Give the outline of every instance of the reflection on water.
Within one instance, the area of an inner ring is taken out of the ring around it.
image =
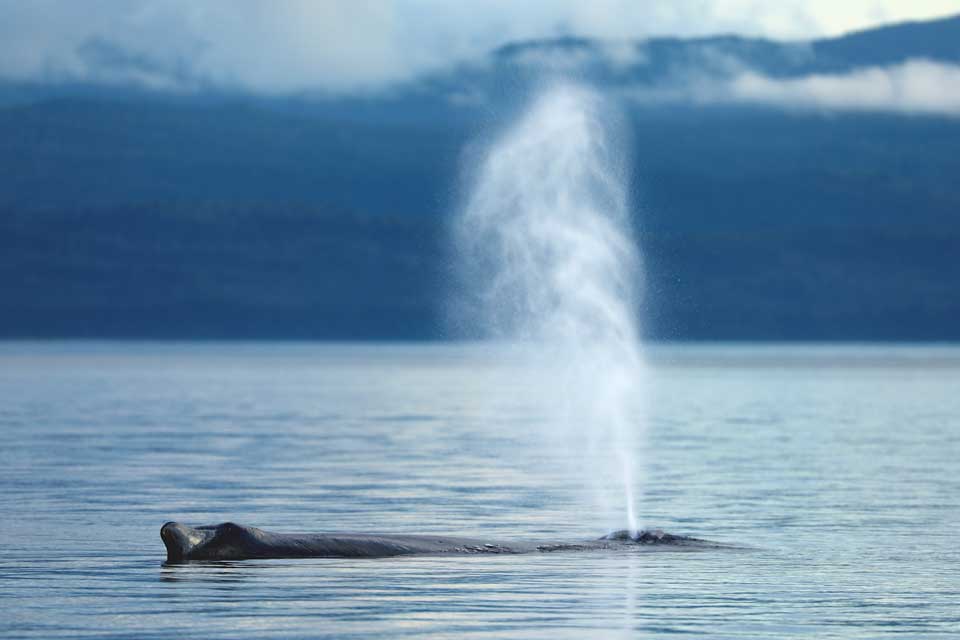
[[[960,349],[941,347],[661,347],[655,350],[644,523],[672,531],[750,545],[751,552],[569,554],[229,562],[166,565],[158,528],[170,518],[197,525],[232,520],[279,531],[364,530],[486,535],[504,539],[582,539],[605,533],[591,515],[590,496],[564,471],[578,456],[541,440],[543,416],[505,355],[470,346],[398,345],[17,343],[0,346],[0,541],[1,636],[48,637],[81,635],[243,637],[447,635],[485,637],[652,637],[677,633],[745,637],[956,637],[960,628],[960,559],[955,536],[960,514]]]

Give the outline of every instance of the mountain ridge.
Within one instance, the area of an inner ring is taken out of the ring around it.
[[[471,149],[494,133],[534,87],[542,70],[527,60],[469,69],[430,78],[388,94],[321,99],[315,96],[261,97],[220,91],[189,95],[82,86],[56,94],[24,94],[0,108],[0,289],[0,337],[158,337],[449,338],[440,318],[451,255],[444,231],[470,168]],[[821,339],[960,340],[960,274],[954,257],[960,249],[960,156],[960,117],[791,109],[759,104],[624,101],[621,108],[630,133],[619,132],[634,159],[630,168],[635,232],[645,256],[649,296],[643,312],[648,335],[662,339]],[[906,48],[865,51],[872,36],[885,41],[900,30],[940,34],[932,46],[960,27],[960,17],[913,26],[898,26],[815,42],[807,55],[827,41],[815,74],[850,62],[916,59]],[[603,70],[608,58],[577,69],[603,91],[637,79],[630,65]],[[803,66],[765,50],[767,75]],[[657,83],[697,57],[692,54],[643,81]],[[720,39],[729,50],[742,50],[742,41]],[[646,62],[671,55],[661,46]]]

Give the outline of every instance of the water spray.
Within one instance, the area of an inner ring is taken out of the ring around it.
[[[636,511],[636,457],[643,421],[644,368],[636,318],[640,261],[630,230],[626,172],[621,151],[611,140],[610,112],[599,95],[578,85],[556,85],[538,96],[516,123],[484,153],[466,202],[456,221],[455,238],[470,318],[484,337],[520,343],[541,363],[548,428],[582,453],[580,470],[596,493],[599,508],[635,533],[639,528]],[[620,507],[609,504],[611,483],[616,485]]]

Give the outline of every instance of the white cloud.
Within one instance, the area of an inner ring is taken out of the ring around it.
[[[938,63],[926,60],[912,60],[896,65],[866,68],[842,74],[815,74],[790,78],[775,78],[745,70],[724,80],[703,77],[688,77],[664,87],[635,89],[628,96],[640,102],[689,102],[701,104],[722,103],[760,104],[799,110],[844,111],[872,111],[908,114],[931,114],[960,116],[960,65]]]
[[[921,60],[913,60],[887,67],[872,67],[840,75],[812,75],[791,79],[775,79],[752,73],[745,73],[735,78],[729,85],[729,95],[735,101],[765,103],[797,108],[812,108],[830,110],[863,110],[907,113],[960,115],[960,66]]]
[[[157,86],[189,86],[206,83],[270,92],[321,90],[336,92],[376,89],[478,57],[509,41],[569,34],[621,42],[656,35],[696,35],[730,32],[797,39],[867,27],[886,21],[929,17],[960,11],[960,0],[672,0],[666,3],[633,0],[391,0],[0,0],[0,78],[21,80],[68,79],[107,82],[136,80]],[[630,56],[635,52],[627,48],[613,52]]]

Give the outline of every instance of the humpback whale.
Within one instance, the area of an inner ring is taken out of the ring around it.
[[[167,550],[167,561],[172,563],[200,560],[206,561],[285,558],[370,558],[417,554],[426,555],[459,554],[509,554],[640,549],[661,549],[690,550],[728,547],[723,544],[686,536],[673,535],[659,530],[645,531],[633,534],[627,531],[618,531],[597,539],[571,543],[557,542],[538,543],[524,542],[503,542],[484,539],[423,535],[356,533],[287,534],[271,532],[230,522],[214,525],[192,527],[175,522],[167,522],[161,529],[161,538]]]

